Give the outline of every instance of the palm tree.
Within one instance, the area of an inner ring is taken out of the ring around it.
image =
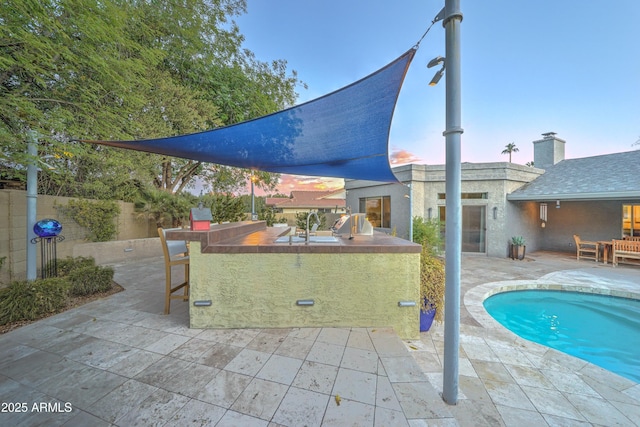
[[[160,190],[155,188],[142,189],[142,198],[136,202],[136,210],[138,218],[143,218],[155,220],[157,227],[164,227],[168,228],[179,227],[188,222],[190,207],[197,204],[196,197],[187,193],[182,193],[172,194],[167,191]]]
[[[512,153],[514,152],[518,152],[519,150],[516,146],[514,142],[507,144],[505,150],[503,150],[501,154],[508,154],[509,156],[509,161],[511,164],[512,158]]]

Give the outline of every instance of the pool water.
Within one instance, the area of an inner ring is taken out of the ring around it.
[[[640,383],[640,300],[627,299],[601,295],[573,292],[537,290],[527,290],[501,293],[492,296],[483,302],[488,313],[504,326],[521,337],[566,353],[590,362],[634,381]]]

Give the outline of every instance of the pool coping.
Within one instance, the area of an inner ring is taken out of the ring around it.
[[[613,281],[609,279],[579,271],[565,271],[548,274],[539,279],[515,280],[501,281],[486,283],[475,287],[466,292],[464,296],[464,304],[469,312],[483,327],[492,329],[499,328],[507,330],[488,313],[484,307],[483,302],[492,295],[510,291],[539,289],[544,290],[579,292],[619,297],[640,300],[640,291],[636,291],[637,286],[630,282]],[[560,281],[565,282],[560,285]]]
[[[516,334],[505,327],[496,320],[486,311],[483,302],[492,295],[512,291],[537,289],[542,290],[565,291],[578,292],[611,296],[640,300],[640,291],[637,285],[629,281],[608,278],[591,274],[580,270],[567,270],[547,274],[539,279],[513,280],[491,282],[476,286],[465,293],[463,301],[466,308],[474,319],[484,327],[489,335],[493,331],[502,335],[506,334],[516,342],[526,342],[529,349],[535,352],[552,351],[575,360],[576,365],[591,366],[608,374],[612,382],[620,385],[622,389],[626,389],[630,384],[640,384],[598,366],[592,363],[560,351],[531,341]]]

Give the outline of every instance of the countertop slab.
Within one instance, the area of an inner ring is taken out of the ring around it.
[[[212,225],[209,231],[192,231],[188,229],[167,231],[167,240],[200,241],[201,253],[421,253],[421,245],[383,233],[374,231],[373,235],[356,235],[351,239],[346,235],[334,235],[338,242],[324,243],[275,243],[276,238],[289,232],[289,227],[267,227],[265,221],[246,221],[233,223]]]

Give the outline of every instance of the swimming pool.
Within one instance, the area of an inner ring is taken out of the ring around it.
[[[639,300],[576,292],[537,290],[524,290],[495,294],[484,301],[484,307],[491,316],[508,329],[522,337],[588,361],[627,378],[640,383],[640,304]]]

